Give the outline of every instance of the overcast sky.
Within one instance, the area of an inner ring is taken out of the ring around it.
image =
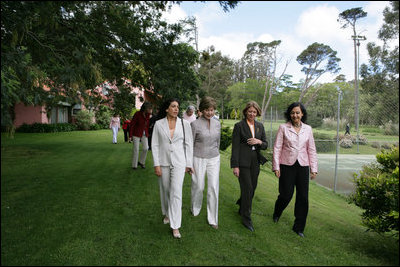
[[[340,24],[337,20],[340,13],[348,9],[360,7],[367,13],[367,17],[358,20],[356,26],[357,33],[366,37],[367,41],[361,41],[360,48],[360,65],[368,62],[368,56],[365,45],[369,42],[382,43],[376,36],[383,23],[382,11],[386,6],[390,6],[389,2],[381,1],[243,1],[238,4],[235,9],[225,13],[217,1],[198,2],[190,1],[183,1],[180,5],[176,5],[164,16],[170,23],[189,16],[195,16],[197,21],[199,40],[199,51],[203,50],[212,45],[224,55],[234,59],[240,59],[246,50],[247,44],[253,42],[270,42],[274,40],[281,40],[282,42],[278,49],[281,60],[279,71],[282,72],[285,61],[290,60],[286,74],[292,74],[294,83],[305,77],[301,70],[302,66],[296,62],[297,56],[310,45],[315,42],[322,43],[329,46],[337,52],[337,56],[341,59],[340,63],[341,71],[335,75],[325,74],[317,81],[324,82],[331,82],[338,74],[344,74],[347,80],[354,80],[354,54],[351,28],[342,29]]]

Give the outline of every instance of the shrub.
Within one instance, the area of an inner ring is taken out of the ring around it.
[[[385,135],[399,135],[399,124],[396,124],[391,121],[390,121],[386,123],[385,124],[383,127],[383,131]]]
[[[323,121],[322,117],[321,117],[314,112],[312,112],[308,111],[308,115],[307,124],[308,124],[314,128],[320,127],[323,123]]]
[[[370,230],[380,233],[391,232],[398,237],[399,233],[399,147],[392,146],[391,150],[381,152],[376,155],[377,163],[373,163],[363,166],[359,176],[355,172],[353,180],[356,186],[355,192],[349,197],[349,201],[354,203],[358,206],[365,210],[362,215],[362,223]]]
[[[331,139],[328,134],[319,133],[315,132],[313,134],[315,142],[317,153],[326,152],[331,152],[336,150],[336,142]]]
[[[92,123],[94,117],[93,113],[87,110],[81,110],[77,113],[76,118],[76,124],[79,130],[89,130]]]
[[[98,129],[108,129],[109,127],[111,116],[112,118],[111,110],[108,106],[102,105],[98,107],[98,109],[95,116],[96,116],[96,122],[100,128]]]
[[[90,126],[90,130],[97,130],[104,129],[103,126],[97,123],[92,124]]]
[[[353,144],[351,140],[352,139],[343,138],[343,139],[339,141],[339,143],[340,147],[345,148],[351,148]]]
[[[76,126],[74,124],[66,123],[58,123],[52,124],[42,123],[24,124],[17,128],[17,132],[32,133],[40,133],[59,132],[63,132],[72,131],[76,130]]]
[[[359,144],[362,145],[366,145],[368,143],[367,139],[364,135],[360,134],[358,140]],[[357,143],[357,136],[355,135],[351,135],[352,142],[355,144]]]
[[[225,151],[230,145],[232,141],[232,132],[234,132],[230,129],[231,128],[227,126],[225,127],[221,127],[221,137],[220,146],[220,150]]]

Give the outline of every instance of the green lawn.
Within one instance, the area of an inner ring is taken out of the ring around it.
[[[112,134],[110,130],[39,134],[16,134],[13,140],[2,134],[1,140],[1,265],[152,265],[156,266],[177,265],[307,265],[367,266],[399,265],[399,242],[391,236],[368,232],[361,224],[361,209],[347,202],[344,196],[333,193],[311,181],[310,186],[310,207],[304,240],[292,232],[294,198],[276,225],[272,221],[273,206],[278,193],[278,181],[266,167],[262,168],[253,204],[253,217],[255,232],[250,232],[241,225],[235,202],[239,195],[239,185],[229,166],[229,153],[223,152],[221,158],[220,192],[219,197],[219,229],[215,230],[207,225],[205,205],[198,217],[192,217],[189,212],[190,202],[190,177],[186,175],[183,192],[182,240],[174,239],[168,226],[162,223],[158,182],[153,172],[151,153],[147,157],[147,169],[133,171],[130,166],[132,145],[122,142],[123,136],[120,131],[118,145],[112,145]]]

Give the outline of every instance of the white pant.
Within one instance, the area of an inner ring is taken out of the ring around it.
[[[138,164],[139,152],[139,148],[140,140],[142,143],[142,152],[140,156],[139,162],[144,165],[145,165],[146,158],[148,150],[148,138],[144,135],[141,137],[139,137],[133,136],[133,147],[132,166],[133,168],[137,168]]]
[[[204,186],[205,186],[205,176],[207,172],[208,181],[207,182],[208,187],[207,190],[207,215],[208,223],[214,225],[218,225],[218,205],[219,183],[220,161],[220,156],[208,159],[193,157],[193,167],[195,172],[192,176],[191,193],[191,209],[194,216],[197,216],[200,212],[202,206]]]
[[[118,129],[120,128],[117,126],[113,126],[111,127],[113,134],[113,141],[111,142],[116,143],[117,143]]]
[[[160,194],[162,214],[167,216],[170,221],[170,227],[173,229],[178,229],[181,227],[182,211],[182,192],[183,184],[185,173],[185,168],[178,168],[170,166],[161,166],[162,175],[159,179]]]

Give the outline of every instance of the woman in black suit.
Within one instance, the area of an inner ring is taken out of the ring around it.
[[[266,136],[263,124],[254,119],[262,114],[259,106],[255,101],[249,101],[246,105],[245,109],[243,111],[244,119],[241,121],[235,124],[232,137],[232,143],[231,166],[234,175],[239,178],[241,194],[236,204],[240,205],[239,212],[241,216],[243,225],[251,231],[255,231],[254,230],[251,218],[252,201],[257,184],[260,170],[260,164],[264,164],[266,160],[260,153],[260,149],[264,150],[267,149],[268,144],[266,140]]]

